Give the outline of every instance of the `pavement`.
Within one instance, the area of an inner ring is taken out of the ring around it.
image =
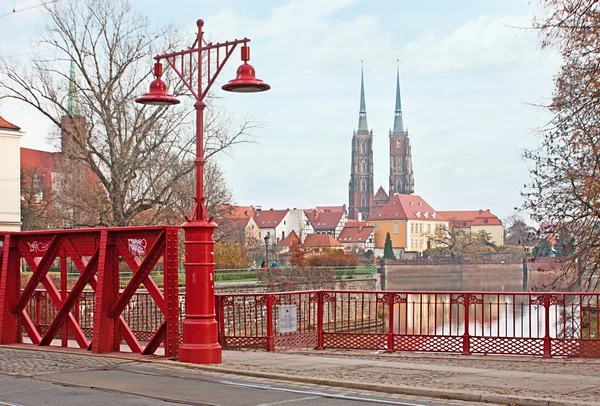
[[[157,381],[149,384],[155,399],[172,399],[161,395],[163,376],[174,381],[165,387],[180,387],[185,384],[172,377],[198,373],[216,374],[223,384],[227,376],[237,380],[239,387],[268,383],[296,385],[292,392],[300,386],[304,394],[298,399],[286,399],[253,404],[274,404],[296,402],[302,404],[302,399],[312,399],[307,393],[330,390],[329,394],[350,393],[377,400],[360,404],[417,404],[415,399],[429,398],[431,405],[490,403],[508,405],[540,405],[551,406],[600,405],[600,359],[545,359],[533,357],[491,356],[409,353],[387,353],[363,351],[317,350],[269,353],[262,351],[224,351],[222,365],[193,365],[157,357],[109,356],[76,355],[82,359],[73,363],[73,373],[63,367],[55,382],[89,388],[89,379],[97,380],[112,390],[125,390],[131,387],[124,384],[132,369],[153,368],[151,375],[158,375]],[[54,366],[64,362],[61,357],[73,357],[73,350],[68,353],[35,349],[37,355],[31,360],[24,360],[23,351],[31,352],[32,346],[0,347],[0,373],[30,376],[48,380]],[[88,367],[88,373],[95,372],[97,376],[78,373],[77,368]],[[306,400],[304,404],[321,404],[313,400]],[[101,371],[120,370],[120,375]],[[238,379],[255,379],[252,384]],[[347,397],[341,404],[351,404]],[[3,393],[0,378],[0,401]],[[392,403],[403,398],[405,403]]]

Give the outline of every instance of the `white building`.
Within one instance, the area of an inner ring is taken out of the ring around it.
[[[269,244],[276,245],[280,241],[284,239],[293,231],[303,240],[305,237],[305,225],[308,220],[304,214],[303,210],[297,209],[276,210],[272,209],[267,210],[255,209],[254,220],[259,228],[259,238],[263,240],[267,235],[269,238]]]
[[[0,117],[0,231],[20,231],[21,225],[20,200],[20,139],[22,135],[19,127],[7,121]]]

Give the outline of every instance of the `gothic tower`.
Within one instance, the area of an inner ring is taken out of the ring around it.
[[[352,143],[352,151],[351,172],[349,186],[349,218],[354,219],[358,219],[360,213],[360,219],[365,220],[369,216],[373,202],[374,189],[373,148],[373,132],[368,130],[367,122],[363,72],[361,66],[361,85],[359,119],[358,128],[353,134]]]
[[[391,129],[389,134],[390,144],[390,161],[389,194],[391,198],[395,193],[406,194],[410,194],[414,193],[414,182],[412,164],[411,147],[408,132],[404,130],[402,114],[400,90],[399,77],[399,67],[397,73],[396,100],[393,131]]]

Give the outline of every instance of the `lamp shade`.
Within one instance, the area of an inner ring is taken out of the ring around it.
[[[236,78],[230,81],[226,84],[222,86],[222,90],[241,93],[262,92],[270,89],[270,85],[257,78],[256,77],[255,69],[251,65],[246,62],[244,62],[237,70]]]
[[[172,95],[167,92],[167,87],[164,81],[158,77],[153,81],[151,83],[149,92],[135,99],[136,102],[141,104],[154,105],[165,106],[178,104],[181,102]]]

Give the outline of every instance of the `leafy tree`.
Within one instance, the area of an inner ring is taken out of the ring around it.
[[[304,250],[304,246],[300,241],[296,239],[292,239],[290,247],[290,252],[288,257],[288,261],[291,266],[296,268],[305,267],[307,264],[306,252]]]
[[[248,252],[243,243],[215,243],[214,253],[215,267],[217,269],[243,269],[247,267],[249,262]]]
[[[396,258],[393,251],[392,241],[391,240],[391,236],[389,232],[387,232],[384,247],[384,254],[383,258],[386,259],[393,259],[395,260]]]

